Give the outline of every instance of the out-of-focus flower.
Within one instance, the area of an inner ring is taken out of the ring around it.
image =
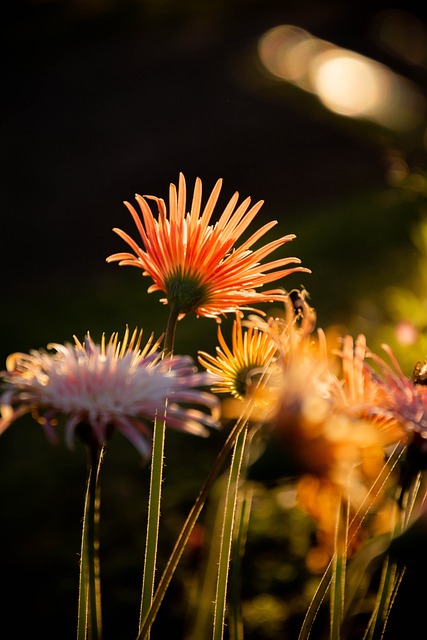
[[[335,415],[329,391],[332,375],[329,369],[326,355],[322,353],[320,345],[316,345],[311,351],[294,348],[283,364],[281,379],[274,416],[270,422],[271,436],[278,446],[282,448],[297,475],[308,473],[321,477],[331,477],[337,473],[336,463],[340,465],[344,462],[344,450],[337,451],[346,445],[346,432],[350,430],[343,416]]]
[[[236,242],[246,230],[262,206],[263,200],[250,207],[250,197],[237,206],[239,193],[234,194],[215,224],[210,224],[222,185],[222,180],[217,181],[202,212],[202,184],[200,179],[196,179],[190,210],[187,212],[186,181],[180,173],[178,189],[171,183],[169,194],[169,212],[163,199],[152,196],[135,196],[142,213],[142,219],[130,203],[124,202],[132,216],[143,243],[142,247],[123,231],[115,228],[115,232],[130,246],[134,253],[123,252],[108,256],[107,261],[119,261],[120,265],[135,266],[143,270],[143,274],[152,278],[154,284],[149,287],[148,292],[163,291],[166,295],[162,302],[171,304],[180,316],[195,311],[199,316],[214,317],[241,309],[252,309],[252,305],[267,302],[284,300],[285,294],[280,288],[259,292],[259,287],[299,271],[310,273],[309,268],[288,265],[301,263],[297,257],[281,258],[261,265],[261,261],[279,247],[296,238],[291,233],[254,250],[252,246],[278,222],[273,221],[263,226],[239,246],[235,247]],[[153,199],[158,209],[158,220],[154,216],[146,199]]]
[[[364,366],[366,343],[363,336],[359,336],[355,346],[349,335],[342,340],[342,350],[332,349],[327,334],[319,328],[315,333],[315,312],[307,303],[308,294],[304,290],[286,298],[284,318],[252,318],[250,322],[270,336],[277,348],[275,371],[265,386],[274,385],[274,393],[270,393],[270,401],[276,405],[268,420],[268,430],[272,439],[285,452],[287,461],[298,475],[311,474],[334,483],[341,487],[347,486],[351,475],[359,478],[363,475],[371,479],[377,475],[384,462],[384,448],[401,437],[401,432],[394,429],[389,420],[379,416],[373,417],[372,412],[382,394],[377,382]]]
[[[342,370],[338,381],[330,388],[338,409],[354,417],[366,420],[376,428],[381,444],[385,448],[406,438],[401,425],[390,413],[383,411],[377,411],[376,408],[383,406],[385,395],[384,389],[373,369],[367,365],[366,357],[376,357],[367,347],[365,335],[359,334],[355,341],[348,335],[341,339],[342,348],[333,352],[340,358]]]
[[[382,482],[373,489],[377,480],[384,471],[386,460],[385,446],[399,440],[400,432],[393,431],[389,421],[370,414],[369,409],[373,407],[381,395],[376,381],[364,367],[366,346],[363,336],[359,336],[355,346],[351,338],[344,338],[342,351],[331,350],[324,331],[298,333],[298,327],[292,328],[289,324],[278,340],[283,346],[281,381],[275,412],[267,426],[273,449],[283,451],[283,474],[297,476],[298,504],[316,520],[319,545],[313,550],[312,567],[323,567],[323,561],[333,553],[335,522],[330,513],[336,513],[342,498],[349,506],[350,517],[355,519],[349,534],[354,548],[364,536],[360,523],[368,510],[375,514],[384,504],[386,483]]]
[[[272,342],[276,344],[277,357],[282,369],[287,365],[296,350],[300,354],[312,350],[316,336],[314,332],[316,323],[316,312],[308,303],[309,294],[303,287],[300,291],[295,289],[285,295],[283,299],[283,311],[278,312],[276,316],[271,315],[264,317],[252,315],[242,323],[246,326],[256,328],[269,336]]]
[[[365,362],[365,367],[376,382],[381,393],[380,399],[370,410],[372,416],[381,418],[394,426],[396,430],[400,430],[400,440],[401,446],[406,448],[400,466],[401,504],[411,483],[418,473],[427,469],[427,388],[425,384],[427,367],[426,362],[416,364],[412,378],[405,376],[391,348],[387,345],[382,346],[390,360],[390,364],[373,352],[368,354],[376,366],[376,371]]]
[[[296,477],[297,505],[313,519],[316,534],[306,558],[307,567],[315,573],[324,571],[335,550],[337,520],[343,504],[347,504],[351,525],[348,530],[348,555],[358,548],[366,533],[361,524],[366,509],[372,509],[375,502],[380,502],[379,492],[369,493],[384,464],[384,453],[378,431],[374,425],[348,410],[352,400],[361,400],[362,389],[358,371],[363,371],[363,364],[356,366],[351,345],[346,341],[346,380],[340,374],[340,361],[330,348],[326,333],[319,329],[314,333],[314,316],[306,306],[306,318],[300,318],[298,323],[284,323],[278,338],[283,356],[275,410],[266,427],[270,451],[280,451],[283,459],[283,476]],[[366,503],[365,511],[360,508]]]
[[[320,405],[327,401],[330,375],[326,353],[325,337],[323,332],[314,333],[316,317],[315,311],[307,303],[308,293],[304,290],[298,293],[295,289],[292,296],[288,294],[284,301],[284,313],[276,317],[261,318],[256,316],[251,316],[246,323],[249,327],[256,328],[270,338],[271,343],[275,345],[276,353],[275,365],[267,384],[273,416],[269,416],[275,425],[270,424],[272,435],[289,438],[293,429],[282,429],[276,424],[279,414],[295,426],[295,420],[312,405],[308,398],[318,397],[318,410],[320,410]],[[317,418],[322,419],[320,412]]]
[[[298,482],[298,504],[316,521],[317,543],[307,557],[307,563],[313,571],[323,570],[325,560],[330,558],[334,550],[335,522],[332,515],[339,507],[340,501],[344,498],[348,505],[350,522],[348,532],[348,555],[352,554],[366,538],[375,533],[391,532],[396,524],[397,516],[394,501],[390,496],[389,489],[395,486],[400,450],[406,441],[401,414],[391,411],[387,396],[394,397],[394,390],[400,389],[404,402],[409,402],[412,383],[404,377],[395,360],[395,372],[367,348],[365,335],[360,334],[355,341],[348,335],[341,338],[341,348],[332,350],[342,364],[338,374],[330,377],[327,386],[320,384],[324,401],[324,415],[316,411],[314,423],[318,430],[313,430],[314,440],[302,441],[301,418],[295,431],[301,440],[295,444],[299,452],[303,446],[302,460],[305,471]],[[379,363],[384,379],[365,361],[370,357]],[[396,454],[390,457],[393,446]],[[395,397],[392,402],[399,402]]]
[[[96,344],[88,334],[82,344],[75,337],[75,344],[54,344],[47,346],[50,351],[34,350],[28,354],[14,353],[7,360],[7,371],[3,372],[4,387],[1,394],[2,416],[0,423],[0,434],[21,415],[30,412],[45,428],[48,436],[56,440],[56,427],[61,416],[65,418],[65,440],[70,447],[76,435],[93,440],[100,445],[106,444],[113,430],[117,429],[132,443],[143,456],[149,456],[151,449],[151,435],[149,424],[158,416],[162,419],[166,414],[166,425],[179,430],[201,436],[209,434],[206,428],[218,426],[219,405],[215,396],[196,387],[211,385],[214,378],[205,372],[197,372],[192,359],[186,356],[177,356],[162,359],[158,340],[153,344],[153,337],[141,348],[142,332],[133,331],[132,337],[127,329],[120,343],[116,332],[107,343],[104,336],[100,344]],[[191,404],[200,405],[199,409],[190,408]]]
[[[395,421],[401,428],[403,437],[410,441],[412,435],[416,433],[427,442],[427,388],[423,381],[423,368],[421,364],[416,365],[413,379],[404,374],[391,348],[387,345],[382,346],[390,361],[391,365],[375,353],[369,352],[369,358],[378,366],[376,371],[365,362],[365,368],[371,376],[381,393],[380,397],[371,410],[372,415]]]

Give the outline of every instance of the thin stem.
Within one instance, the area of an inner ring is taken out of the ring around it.
[[[243,640],[244,632],[242,615],[241,592],[241,571],[245,548],[252,502],[253,490],[250,485],[246,482],[243,487],[242,495],[237,505],[235,532],[233,538],[232,561],[230,571],[229,581],[230,605],[231,613],[229,617],[229,632],[230,640]],[[250,429],[247,430],[247,438],[240,476],[246,481],[247,479],[247,473],[250,462],[250,451],[252,442],[258,431],[260,424],[256,426],[252,424]]]
[[[348,542],[347,538],[349,519],[349,508],[348,501],[344,502],[344,498],[340,497],[337,509],[337,516],[335,538],[335,550],[332,567],[332,576],[330,606],[331,625],[330,636],[331,640],[339,640],[341,636],[341,627],[343,619],[345,588],[345,580],[347,556],[347,546]]]
[[[391,596],[391,592],[396,576],[396,564],[390,561],[389,556],[385,556],[383,563],[381,578],[377,594],[376,602],[366,630],[362,640],[371,640],[383,638],[383,630],[386,614]]]
[[[349,523],[349,528],[354,531],[347,542],[347,546],[351,543],[358,529],[352,527],[358,522],[360,526],[374,504],[377,497],[382,490],[400,458],[403,450],[396,446],[386,463],[371,487],[370,491]],[[304,620],[298,636],[298,640],[308,640],[316,617],[325,598],[332,581],[332,567],[334,559],[333,557],[327,567],[318,585],[315,593],[306,612]]]
[[[392,605],[404,574],[405,568],[399,569],[398,564],[392,561],[390,557],[386,555],[383,565],[383,571],[380,585],[377,596],[377,603],[370,621],[370,626],[366,635],[367,640],[374,640],[383,638]],[[406,530],[409,525],[411,516],[413,512],[421,485],[421,474],[418,474],[414,479],[411,486],[408,491],[408,497],[406,505],[402,508],[400,523],[398,520],[393,533],[393,537],[396,538]]]
[[[222,640],[223,635],[226,607],[228,577],[234,524],[240,472],[247,433],[247,427],[238,436],[235,445],[230,468],[228,484],[226,493],[220,551],[219,556],[217,586],[215,604],[213,636],[213,640]]]
[[[237,530],[233,545],[234,555],[230,572],[230,585],[229,589],[230,593],[231,613],[229,624],[229,634],[231,640],[243,640],[244,634],[242,616],[241,595],[241,591],[240,587],[242,558],[243,558],[249,520],[253,490],[246,488],[242,500],[238,506],[239,510],[236,516]]]
[[[137,640],[144,640],[148,638],[150,629],[159,609],[164,596],[170,582],[184,550],[185,546],[212,487],[227,458],[235,443],[237,438],[246,425],[246,419],[242,417],[234,426],[217,457],[211,470],[200,492],[197,497],[183,526],[162,575],[152,601],[151,606],[143,620]]]
[[[151,464],[150,485],[147,522],[146,542],[144,564],[139,625],[141,631],[142,623],[151,607],[153,597],[157,559],[158,542],[163,474],[167,406],[165,406],[165,413],[162,420],[156,419],[154,423],[152,458]],[[176,327],[179,315],[176,305],[171,305],[164,345],[165,358],[170,356],[173,352]],[[146,635],[149,637],[149,628]]]
[[[80,571],[78,618],[77,640],[84,640],[88,637],[92,640],[102,640],[102,622],[99,553],[100,492],[99,479],[100,469],[104,452],[104,447],[99,447],[98,443],[90,443],[89,450],[88,475],[83,520]]]
[[[170,355],[173,353],[175,338],[177,324],[180,313],[176,305],[171,302],[169,317],[165,336],[164,343],[164,349],[165,353]]]
[[[163,472],[165,429],[165,420],[155,420],[154,426],[153,447],[151,470],[147,528],[142,593],[139,626],[141,629],[142,621],[150,608],[154,591],[154,586],[157,556],[158,538],[160,514],[162,481]]]
[[[218,561],[222,527],[223,522],[221,516],[224,510],[224,499],[228,478],[225,474],[221,474],[210,492],[208,510],[206,514],[204,529],[206,533],[205,537],[209,542],[207,549],[207,555],[198,572],[196,598],[192,599],[195,604],[194,616],[191,621],[191,630],[188,636],[188,640],[212,640],[213,617],[218,569]]]

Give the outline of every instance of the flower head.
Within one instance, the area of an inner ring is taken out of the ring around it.
[[[229,347],[224,337],[220,325],[218,329],[218,338],[219,344],[216,348],[216,357],[202,351],[199,352],[199,362],[211,373],[217,377],[217,381],[211,390],[217,393],[227,393],[232,396],[223,402],[222,414],[233,416],[242,414],[242,401],[247,404],[252,418],[259,416],[265,419],[265,413],[268,408],[269,402],[268,386],[277,351],[277,346],[269,334],[259,330],[256,326],[243,327],[240,314],[236,314],[232,329],[231,347]]]
[[[364,366],[374,380],[380,392],[377,401],[371,405],[371,413],[392,421],[400,426],[402,439],[409,440],[415,432],[427,442],[427,387],[420,382],[420,366],[415,369],[415,379],[412,379],[404,374],[391,348],[387,345],[382,346],[390,360],[390,364],[376,354],[371,352],[367,354],[376,365],[378,370],[374,370],[366,361]]]
[[[384,447],[404,439],[404,430],[399,422],[386,407],[390,403],[387,399],[388,394],[385,383],[367,362],[367,358],[372,358],[380,362],[383,370],[387,368],[386,363],[368,349],[366,342],[366,337],[360,333],[355,340],[349,335],[344,336],[341,341],[342,347],[334,352],[341,360],[342,367],[339,381],[332,390],[335,403],[341,410],[355,417],[367,420],[375,425]],[[406,381],[399,367],[400,376],[393,373],[393,377],[401,377],[401,382]]]
[[[301,263],[299,259],[294,257],[281,258],[261,265],[261,261],[279,247],[295,238],[291,233],[254,250],[252,246],[278,222],[273,221],[263,226],[237,248],[235,244],[246,230],[262,206],[262,200],[251,206],[249,197],[237,206],[239,194],[234,194],[215,224],[210,224],[222,185],[222,180],[217,181],[203,210],[201,208],[202,184],[200,179],[196,179],[190,210],[187,211],[186,184],[183,174],[179,175],[178,190],[174,184],[170,184],[169,201],[169,212],[163,199],[152,196],[135,196],[142,212],[142,219],[130,203],[124,202],[132,216],[142,241],[142,247],[122,230],[115,228],[115,232],[130,246],[134,253],[123,252],[108,256],[107,261],[119,261],[119,265],[130,265],[143,269],[143,274],[152,278],[154,284],[149,287],[148,292],[163,291],[166,295],[162,302],[171,304],[181,316],[194,311],[200,316],[214,317],[241,309],[252,309],[251,305],[283,299],[285,294],[280,288],[259,292],[260,287],[297,271],[310,272],[306,267],[288,265]],[[149,198],[157,204],[158,220],[153,214],[148,203]]]
[[[218,337],[219,345],[216,349],[217,353],[215,357],[203,351],[199,352],[199,362],[210,372],[217,376],[218,380],[212,390],[218,393],[229,393],[237,399],[243,399],[250,394],[254,384],[271,364],[274,358],[277,348],[269,335],[252,326],[246,329],[242,327],[241,316],[237,314],[232,327],[231,348],[227,344],[219,325],[218,329]]]
[[[390,364],[376,354],[370,352],[369,356],[376,365],[376,370],[365,362],[365,368],[375,380],[380,392],[378,399],[370,408],[370,413],[374,418],[382,420],[393,427],[396,434],[395,441],[398,442],[403,453],[400,463],[400,475],[399,482],[401,489],[399,504],[403,504],[403,501],[410,486],[420,471],[427,469],[427,388],[425,384],[425,376],[426,364],[419,363],[415,366],[413,378],[406,376],[403,372],[391,348],[387,345],[382,345],[390,360]]]
[[[7,371],[3,373],[5,387],[0,397],[2,407],[1,432],[20,416],[30,411],[45,428],[48,436],[57,439],[55,430],[59,416],[66,419],[65,436],[67,444],[71,446],[75,436],[84,427],[100,446],[107,442],[114,428],[127,437],[143,456],[149,455],[151,448],[151,437],[149,425],[157,416],[166,416],[166,425],[179,430],[203,436],[207,435],[206,427],[217,427],[218,401],[213,395],[196,387],[212,384],[212,376],[206,373],[197,372],[192,359],[184,355],[162,359],[158,341],[154,343],[152,338],[141,348],[142,332],[135,331],[131,337],[126,329],[123,341],[119,341],[117,332],[113,334],[107,344],[104,336],[100,344],[96,344],[88,334],[82,344],[75,337],[75,344],[53,344],[48,346],[49,351],[33,350],[29,354],[17,353],[10,355],[7,361]],[[189,408],[191,404],[200,405],[201,409]],[[201,408],[209,408],[209,414]]]
[[[306,302],[307,295],[303,291],[298,297],[302,305],[295,315],[290,302],[296,301],[289,298],[285,307],[285,316],[274,320],[254,319],[275,341],[278,347],[279,375],[274,375],[275,393],[270,396],[276,403],[269,421],[270,435],[276,446],[282,449],[290,469],[298,475],[309,474],[330,482],[341,488],[348,487],[351,476],[354,489],[369,477],[368,483],[379,471],[383,463],[383,448],[386,438],[368,414],[366,404],[374,397],[377,386],[373,381],[369,385],[367,376],[359,359],[364,354],[363,341],[359,339],[354,353],[353,343],[346,339],[340,361],[331,350],[330,338],[321,328],[314,333],[316,313]]]
[[[344,338],[342,351],[331,353],[326,334],[319,330],[317,340],[310,339],[308,334],[302,341],[295,332],[287,332],[282,338],[282,343],[290,347],[283,361],[282,384],[275,413],[270,421],[270,434],[274,451],[282,451],[285,463],[284,471],[297,477],[297,502],[316,522],[317,542],[306,559],[311,569],[322,571],[334,552],[336,540],[336,518],[343,497],[348,508],[349,522],[347,554],[352,554],[362,543],[370,526],[377,526],[378,518],[389,507],[387,490],[393,479],[394,460],[386,462],[385,447],[392,440],[388,422],[370,414],[369,410],[378,399],[379,391],[376,382],[364,368],[365,346],[364,336],[359,336],[355,346],[349,335]],[[373,516],[365,521],[365,517],[368,512]]]

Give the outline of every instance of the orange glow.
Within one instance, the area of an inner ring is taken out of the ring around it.
[[[276,78],[291,83],[308,92],[316,94],[324,106],[335,113],[343,116],[370,120],[393,130],[409,130],[419,125],[425,116],[425,101],[421,94],[413,84],[384,65],[364,56],[315,37],[301,28],[290,25],[280,25],[267,32],[260,38],[258,50],[260,59],[265,69]]]
[[[344,49],[336,48],[318,56],[313,60],[311,70],[315,90],[322,103],[333,112],[346,116],[369,119],[394,129],[407,129],[419,123],[422,99],[408,81],[394,73],[385,66],[366,57]]]
[[[369,113],[374,113],[381,103],[383,94],[388,92],[388,79],[385,73],[381,77],[381,71],[370,61],[363,57],[348,51],[338,49],[330,51],[316,57],[312,65],[313,84],[320,99],[330,110],[348,116],[363,116]]]

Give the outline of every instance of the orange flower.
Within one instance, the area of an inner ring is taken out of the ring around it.
[[[364,344],[361,336],[357,341],[355,351],[350,337],[345,337],[342,355],[342,376],[338,376],[337,363],[331,356],[325,332],[320,329],[314,334],[315,312],[305,303],[302,313],[292,321],[287,308],[286,320],[268,323],[262,319],[258,320],[259,328],[264,323],[266,331],[275,336],[282,355],[282,367],[281,382],[276,391],[277,397],[275,413],[269,424],[274,443],[285,451],[288,462],[297,474],[310,474],[332,483],[348,492],[351,478],[352,497],[358,502],[357,494],[363,493],[364,481],[369,485],[382,469],[384,456],[383,447],[389,443],[389,434],[383,434],[384,422],[372,419],[368,412],[378,387],[368,376],[363,366]]]
[[[217,181],[202,212],[202,184],[200,179],[196,179],[190,210],[187,211],[185,177],[180,173],[178,190],[174,184],[170,184],[169,201],[169,212],[163,199],[152,196],[135,196],[142,213],[142,219],[130,203],[124,202],[133,217],[144,247],[139,246],[128,234],[118,228],[113,229],[131,248],[134,253],[117,253],[108,257],[106,262],[119,261],[120,265],[135,266],[143,270],[143,274],[152,278],[154,284],[149,287],[148,292],[163,291],[167,296],[162,302],[169,303],[180,317],[195,310],[198,316],[214,317],[241,309],[252,309],[252,304],[283,300],[287,294],[279,288],[261,292],[256,291],[262,286],[298,271],[310,273],[309,269],[299,266],[287,266],[301,261],[294,257],[281,258],[265,263],[261,268],[261,261],[279,247],[295,238],[292,234],[284,236],[253,251],[252,246],[278,222],[273,221],[263,226],[238,247],[233,246],[246,230],[262,206],[263,200],[250,207],[250,198],[246,198],[238,207],[239,193],[234,194],[215,224],[210,224],[222,185],[222,180]],[[158,220],[154,216],[146,199],[154,200],[158,209]]]
[[[383,366],[383,371],[387,372],[387,365],[367,348],[365,335],[359,334],[355,340],[349,335],[344,336],[342,340],[342,349],[334,351],[336,355],[340,357],[342,362],[342,371],[340,383],[334,387],[335,403],[343,411],[358,418],[365,419],[374,424],[380,437],[382,446],[386,447],[403,440],[405,435],[403,426],[399,422],[398,417],[389,410],[387,387],[381,378],[366,362],[366,358],[371,357]],[[415,388],[414,384],[406,380],[399,368],[400,380],[395,389],[401,389],[403,384],[407,384],[407,388],[402,394],[403,398],[412,398],[410,390]],[[389,380],[399,378],[393,373],[383,376]],[[393,389],[389,395],[393,398],[397,397]]]

